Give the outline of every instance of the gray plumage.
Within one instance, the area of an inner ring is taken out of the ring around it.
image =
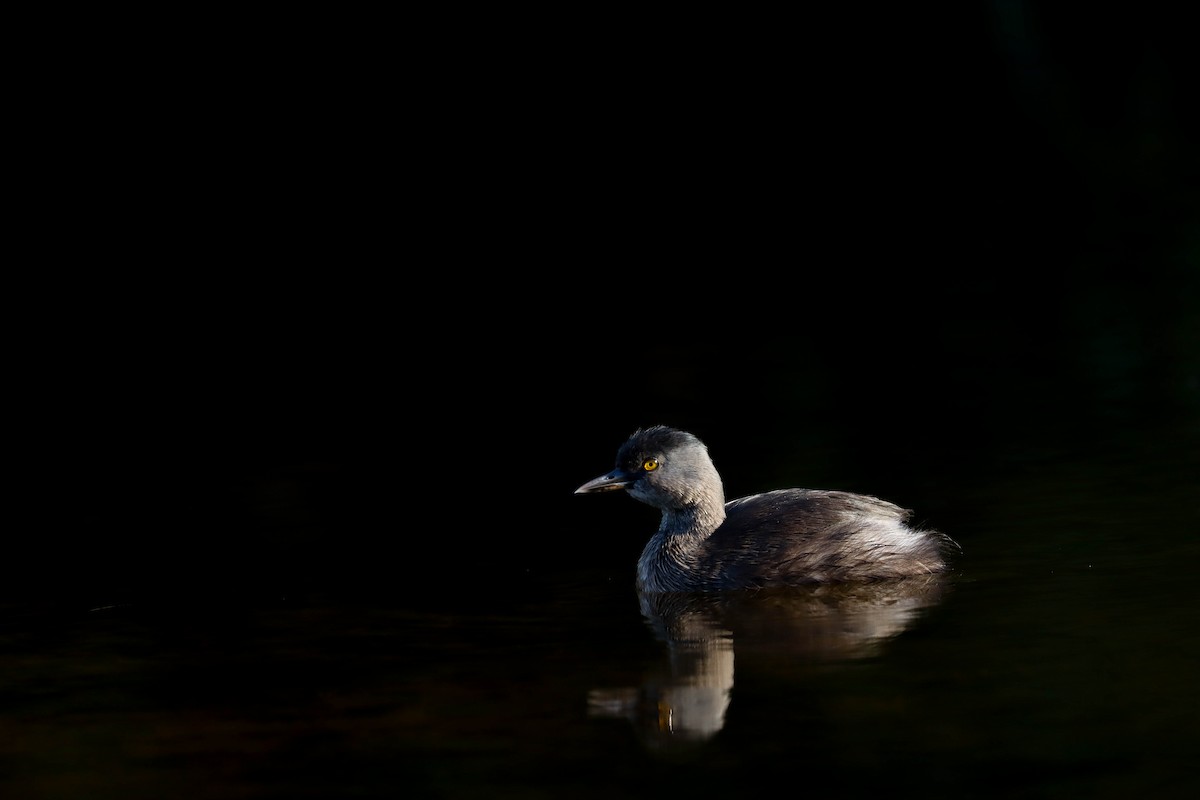
[[[802,489],[775,490],[725,502],[723,484],[704,444],[692,434],[663,425],[637,430],[619,449],[614,470],[581,486],[575,493],[590,493],[624,488],[632,497],[662,510],[661,526],[645,546],[637,565],[637,587],[644,592],[701,591],[876,580],[937,573],[946,570],[945,550],[954,544],[947,536],[909,526],[910,511],[874,497],[846,492]]]

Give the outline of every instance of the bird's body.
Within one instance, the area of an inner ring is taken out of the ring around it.
[[[637,587],[644,592],[703,591],[888,579],[937,573],[947,568],[942,551],[951,543],[947,537],[909,526],[910,511],[871,496],[845,492],[786,488],[725,502],[722,482],[703,443],[689,433],[661,425],[637,431],[620,447],[615,470],[579,487],[577,494],[624,488],[632,496],[663,511],[660,527],[644,548],[637,567]]]

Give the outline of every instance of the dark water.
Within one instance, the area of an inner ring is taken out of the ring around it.
[[[611,557],[611,566],[516,570],[484,591],[407,591],[398,581],[276,597],[139,599],[105,607],[11,603],[0,616],[0,785],[11,798],[270,797],[589,797],[716,796],[776,782],[857,796],[896,792],[972,797],[1130,796],[1187,797],[1196,791],[1198,635],[1194,569],[1200,550],[1195,439],[1171,428],[1142,441],[1155,455],[1133,461],[1128,443],[1114,442],[1079,462],[1029,454],[1006,481],[977,486],[940,520],[964,550],[946,578],[878,585],[640,601],[632,586],[633,550]],[[604,500],[636,506],[622,495]]]

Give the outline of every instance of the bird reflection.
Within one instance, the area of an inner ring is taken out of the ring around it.
[[[733,688],[735,644],[740,657],[756,655],[783,657],[798,665],[868,657],[877,654],[886,642],[911,626],[923,610],[940,601],[944,588],[943,580],[935,575],[889,581],[711,594],[687,593],[639,593],[641,612],[658,639],[667,645],[668,662],[646,676],[640,687],[602,688],[588,692],[589,716],[625,718],[632,722],[647,746],[656,749],[699,743],[709,739],[723,727]]]

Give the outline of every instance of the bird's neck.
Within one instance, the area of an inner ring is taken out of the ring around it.
[[[667,539],[690,540],[698,541],[708,537],[724,520],[726,516],[723,495],[719,495],[703,498],[692,504],[676,508],[664,509],[658,533]]]
[[[707,502],[663,510],[661,523],[658,531],[647,543],[638,562],[638,586],[645,591],[680,591],[695,588],[696,582],[695,574],[703,558],[705,541],[725,519],[723,496],[719,495]]]

